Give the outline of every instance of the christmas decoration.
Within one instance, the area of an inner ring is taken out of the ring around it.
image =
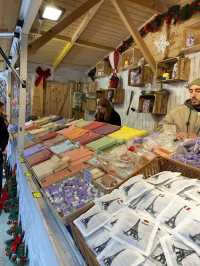
[[[164,34],[160,36],[160,39],[156,40],[154,43],[159,53],[164,54],[167,47],[168,45],[169,47],[169,43],[167,39],[166,34],[165,36]]]
[[[42,81],[45,82],[47,78],[51,76],[51,72],[49,68],[45,70],[42,70],[41,66],[40,68],[39,66],[36,70],[36,72],[38,76],[35,81],[35,85],[37,88]]]

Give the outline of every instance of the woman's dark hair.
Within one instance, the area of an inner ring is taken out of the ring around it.
[[[105,108],[106,110],[105,114],[102,114],[98,109],[96,116],[96,120],[99,121],[105,122],[109,122],[112,114],[113,108],[109,100],[105,98],[101,98],[98,102],[98,106],[101,106]]]
[[[0,101],[0,108],[4,106],[4,103]]]

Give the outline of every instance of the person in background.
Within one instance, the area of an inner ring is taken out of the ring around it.
[[[7,121],[5,117],[4,110],[4,103],[0,102],[0,194],[1,196],[2,189],[3,171],[3,152],[4,152],[6,147],[8,143],[9,135],[7,128]]]
[[[98,103],[97,107],[97,111],[95,116],[95,120],[101,122],[109,123],[113,125],[121,126],[121,120],[120,116],[114,109],[110,101],[105,98],[101,98]]]
[[[163,121],[164,124],[171,124],[176,126],[177,135],[177,139],[193,138],[199,136],[200,136],[200,79],[197,79],[193,81],[188,85],[188,89],[190,98],[186,100],[184,104],[177,107],[169,112],[166,116]]]

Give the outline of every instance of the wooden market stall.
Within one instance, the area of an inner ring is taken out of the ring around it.
[[[149,177],[151,181],[136,177],[137,181],[143,186],[141,190],[159,198],[157,188],[162,184],[150,183],[162,170],[161,176],[167,186],[161,186],[162,197],[175,206],[178,214],[198,207],[200,199],[193,196],[191,192],[182,193],[181,187],[193,189],[198,196],[198,182],[192,178],[199,179],[200,173],[198,162],[193,166],[187,165],[199,156],[194,154],[178,163],[169,158],[173,152],[173,159],[180,159],[176,152],[175,134],[172,127],[165,128],[168,134],[153,132],[158,126],[169,110],[184,102],[188,96],[185,88],[190,81],[200,77],[200,16],[200,0],[76,0],[39,0],[23,1],[7,1],[0,20],[0,47],[3,51],[0,61],[0,68],[7,83],[4,87],[11,138],[8,147],[6,171],[8,188],[13,205],[8,207],[18,228],[20,241],[14,251],[18,251],[16,256],[9,244],[6,250],[10,258],[17,258],[23,263],[23,258],[29,259],[30,265],[111,265],[114,258],[120,253],[125,260],[124,251],[140,265],[146,260],[151,265],[158,260],[148,242],[154,243],[155,237],[154,232],[149,236],[150,240],[134,250],[116,248],[114,240],[109,251],[109,242],[111,238],[107,233],[104,244],[97,238],[92,239],[97,228],[90,229],[88,225],[91,219],[100,213],[100,218],[95,220],[100,229],[105,225],[104,231],[111,230],[116,221],[109,221],[110,216],[116,215],[116,211],[107,211],[116,198],[123,215],[124,205],[137,210],[134,195],[129,199],[129,192],[135,184],[133,175],[140,174]],[[168,235],[156,248],[166,256],[164,262],[173,265],[166,251],[168,244],[174,241],[171,250],[177,254],[175,247],[177,233],[185,249],[186,240],[181,231],[174,231],[175,225],[170,227],[171,221],[165,222],[145,206],[152,220],[144,213],[145,219],[140,218],[136,225],[141,221],[146,226],[150,223],[155,233],[157,227],[153,223],[158,220],[162,226],[168,226],[166,230],[173,235],[175,239]],[[107,98],[121,117],[122,127],[94,121],[93,122],[99,98]],[[199,239],[199,234],[190,231],[188,256],[193,254],[199,263],[199,247],[193,239]],[[44,15],[46,7],[56,7],[61,16],[57,18],[48,18]],[[177,189],[167,183],[171,179],[182,182]],[[135,235],[134,227],[123,231],[126,236]],[[120,237],[115,230],[111,232],[120,243]],[[125,223],[129,218],[127,214],[119,219]],[[105,257],[116,249],[118,252],[110,257]],[[96,241],[100,246],[94,248]],[[136,240],[143,239],[137,235]],[[188,220],[189,225],[194,221]],[[120,231],[120,226],[115,228]]]

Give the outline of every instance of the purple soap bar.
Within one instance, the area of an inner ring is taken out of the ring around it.
[[[41,144],[37,144],[33,146],[31,146],[31,147],[24,150],[24,157],[26,158],[34,154],[35,153],[36,153],[44,149],[44,146]]]

